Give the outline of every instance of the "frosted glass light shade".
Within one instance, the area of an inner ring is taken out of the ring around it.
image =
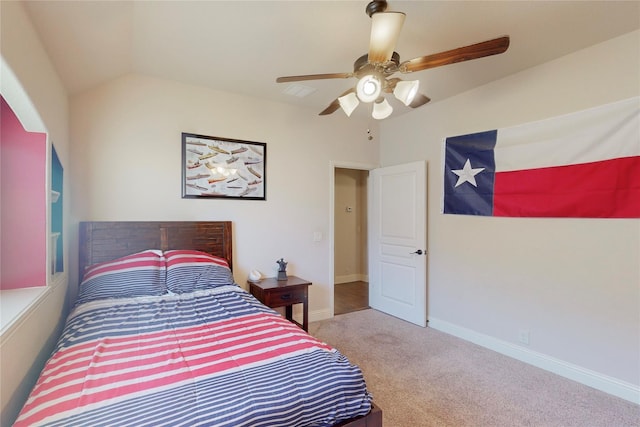
[[[348,94],[338,98],[339,103],[346,115],[350,117],[351,114],[359,104],[359,100],[354,92]]]
[[[395,97],[402,102],[408,107],[414,99],[418,91],[419,85],[419,80],[414,81],[401,81],[397,83],[395,87],[393,92]]]
[[[386,99],[384,99],[380,102],[376,101],[373,106],[372,117],[379,120],[384,119],[391,115],[393,109]]]
[[[379,63],[384,63],[390,60],[394,50],[402,27],[405,19],[405,14],[401,12],[379,12],[371,15],[372,24],[368,57],[369,62],[374,64]]]
[[[382,85],[379,79],[374,75],[369,74],[362,77],[358,82],[356,86],[356,93],[359,100],[363,102],[368,103],[375,101],[379,96],[381,92]]]

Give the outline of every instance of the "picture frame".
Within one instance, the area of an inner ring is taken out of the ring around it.
[[[252,200],[266,200],[266,143],[187,133],[182,132],[182,198],[218,198]]]

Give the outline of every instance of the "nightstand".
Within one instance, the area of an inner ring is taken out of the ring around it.
[[[278,280],[275,278],[268,278],[255,282],[248,281],[251,294],[264,304],[270,308],[285,307],[286,318],[290,321],[300,326],[303,330],[308,331],[308,287],[313,283],[295,276],[288,276],[287,280]],[[292,316],[292,306],[299,303],[303,304],[303,320],[302,324],[295,321]]]

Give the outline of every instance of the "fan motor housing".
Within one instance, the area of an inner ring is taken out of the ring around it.
[[[354,62],[354,73],[358,73],[359,71],[363,71],[369,68],[373,68],[373,66],[369,63],[368,58],[368,54],[365,54],[360,57]],[[388,64],[385,65],[383,72],[387,70],[390,64],[394,63],[396,70],[400,62],[400,57],[397,52],[393,52]]]
[[[366,7],[366,12],[369,17],[370,17],[374,14],[380,12],[384,12],[387,8],[387,1],[378,0],[374,0],[369,3]]]

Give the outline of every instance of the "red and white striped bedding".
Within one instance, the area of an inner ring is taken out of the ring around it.
[[[245,426],[258,427],[329,426],[354,416],[367,414],[371,407],[371,397],[367,391],[361,371],[336,350],[312,337],[235,285],[228,285],[183,294],[95,300],[78,305],[70,315],[58,344],[16,422],[15,427],[42,425],[61,426]]]

